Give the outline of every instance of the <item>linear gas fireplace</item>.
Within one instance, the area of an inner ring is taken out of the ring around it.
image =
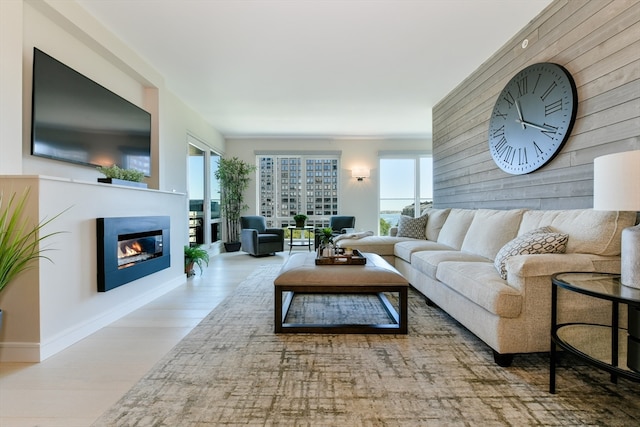
[[[104,292],[166,268],[170,267],[170,216],[148,216],[144,217],[97,218],[98,292]]]

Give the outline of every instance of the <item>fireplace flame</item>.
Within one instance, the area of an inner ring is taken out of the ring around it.
[[[143,249],[139,242],[135,241],[129,245],[125,245],[124,248],[120,245],[118,252],[118,258],[123,258],[140,254],[143,252]]]
[[[118,269],[127,268],[136,264],[162,255],[162,244],[158,242],[157,236],[144,236],[131,239],[121,240],[120,239],[117,248],[117,257]]]

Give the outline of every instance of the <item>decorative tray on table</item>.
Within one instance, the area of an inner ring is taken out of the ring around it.
[[[322,256],[318,255],[315,259],[315,265],[362,265],[366,264],[366,258],[361,252],[357,250],[353,250],[351,254],[345,254],[343,249],[340,250],[343,252],[330,256]]]

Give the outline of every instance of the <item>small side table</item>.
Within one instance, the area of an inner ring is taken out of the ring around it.
[[[640,290],[623,286],[620,282],[620,275],[602,273],[569,272],[552,275],[550,379],[549,386],[550,393],[555,393],[556,352],[558,346],[572,354],[576,355],[590,364],[611,374],[611,381],[615,383],[618,377],[640,382],[640,373],[637,369],[637,355],[633,337],[629,336],[629,331],[633,332],[638,330],[637,326],[638,317],[632,314],[640,310]],[[588,323],[557,323],[558,295],[558,288],[612,302],[612,325]],[[629,329],[619,327],[619,307],[620,303],[628,305],[629,314]],[[635,367],[632,370],[628,365]]]
[[[302,227],[292,226],[288,226],[287,228],[289,232],[290,237],[289,242],[289,255],[294,246],[307,247],[311,250],[313,244],[311,240],[311,231],[315,228],[312,226],[306,226]],[[301,231],[302,240],[294,241],[293,236],[295,230]],[[307,238],[305,242],[304,236],[305,232]]]

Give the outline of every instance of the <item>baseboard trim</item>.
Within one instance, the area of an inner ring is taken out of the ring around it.
[[[40,362],[40,344],[36,342],[0,342],[0,362],[18,362],[35,363]]]
[[[40,362],[56,354],[128,314],[185,283],[185,277],[179,276],[131,300],[80,324],[59,333],[43,342],[0,342],[0,362],[26,362],[31,363]]]

